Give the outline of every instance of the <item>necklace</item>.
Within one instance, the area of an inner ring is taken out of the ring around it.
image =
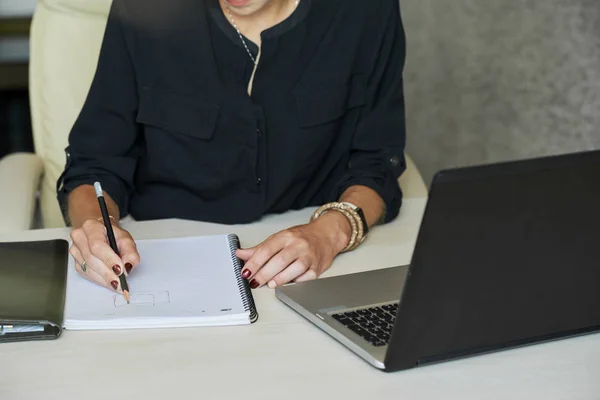
[[[238,28],[236,23],[229,6],[226,0],[224,0],[224,2],[232,24],[236,31],[242,43],[254,65],[257,65],[257,61],[252,55],[243,36]],[[295,0],[295,8],[297,8],[299,3],[299,0]]]

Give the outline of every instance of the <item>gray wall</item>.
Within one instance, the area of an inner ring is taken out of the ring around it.
[[[37,0],[0,0],[0,17],[14,17],[31,16],[35,7]]]
[[[407,109],[408,151],[415,160],[428,184],[434,171],[442,168],[600,148],[600,0],[401,0],[408,49],[405,83]]]

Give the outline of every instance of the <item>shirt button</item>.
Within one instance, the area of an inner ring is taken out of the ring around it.
[[[394,155],[394,156],[390,158],[391,165],[392,164],[395,168],[400,162],[400,160],[398,156]]]
[[[260,138],[262,135],[262,131],[259,129],[257,129],[257,134]]]
[[[260,186],[262,182],[262,179],[261,178],[257,178],[256,182],[257,186]]]

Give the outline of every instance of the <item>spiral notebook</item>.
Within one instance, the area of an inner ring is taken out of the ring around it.
[[[241,277],[242,263],[234,253],[239,246],[239,239],[235,234],[135,241],[142,261],[128,278],[131,301],[129,305],[125,300],[124,296],[90,282],[75,271],[72,256],[69,261],[64,318],[64,328],[68,330],[117,329],[185,327],[251,324],[258,318],[251,291],[246,280]]]

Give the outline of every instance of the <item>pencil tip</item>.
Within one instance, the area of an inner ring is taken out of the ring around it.
[[[127,301],[127,304],[130,304],[130,299],[129,292],[126,290],[123,291],[126,301]]]

